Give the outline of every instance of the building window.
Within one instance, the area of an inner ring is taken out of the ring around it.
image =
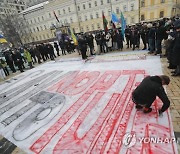
[[[165,0],[161,0],[161,3],[165,3]]]
[[[94,30],[94,24],[92,24],[92,30]]]
[[[89,3],[89,8],[91,8],[91,3]]]
[[[95,1],[95,6],[97,6],[97,1]]]
[[[61,15],[60,9],[59,11],[58,9],[58,14]]]
[[[160,13],[159,17],[162,18],[164,17],[164,11],[160,11]]]
[[[67,18],[66,20],[65,18],[64,23],[68,23]]]
[[[34,21],[36,24],[36,19],[34,17]]]
[[[41,32],[43,30],[42,26],[40,26]]]
[[[38,16],[38,20],[40,23],[40,18]]]
[[[42,15],[42,19],[44,22],[44,17]]]
[[[77,7],[78,11],[80,11],[80,6]]]
[[[109,10],[108,13],[109,16],[111,16],[111,10]]]
[[[118,6],[116,9],[116,13],[119,14],[120,13],[119,8]]]
[[[103,5],[103,0],[101,0],[101,5]]]
[[[68,7],[68,11],[71,12],[70,7]]]
[[[134,23],[134,17],[131,18],[131,23]]]
[[[131,11],[135,10],[134,9],[134,4],[131,4]]]
[[[39,31],[39,28],[37,26],[37,31]]]
[[[85,4],[83,4],[83,9],[86,9]]]
[[[64,15],[66,13],[64,8],[63,11]]]
[[[51,18],[51,13],[49,13],[49,18]]]
[[[81,31],[84,32],[83,26],[82,28],[81,26]]]
[[[128,11],[127,10],[127,8],[125,4],[123,7],[124,12]]]
[[[44,27],[46,29],[47,29],[45,24]]]
[[[100,25],[101,24],[97,23],[97,28],[100,29]]]
[[[89,27],[87,25],[86,27],[87,33],[89,31]]]
[[[110,3],[110,0],[107,0],[107,3]]]
[[[145,19],[145,15],[143,15],[145,14],[141,15],[141,21],[144,21]]]
[[[85,14],[85,21],[87,21],[87,16]]]
[[[93,15],[91,13],[90,18],[91,19],[93,19]]]
[[[141,7],[145,7],[145,0],[141,0]]]
[[[96,18],[99,18],[99,15],[97,11],[96,16]]]
[[[82,21],[82,19],[80,15],[79,17],[79,21]]]
[[[73,23],[73,19],[71,18],[70,17],[70,22]]]

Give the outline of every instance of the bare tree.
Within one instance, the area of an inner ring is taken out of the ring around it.
[[[23,45],[22,39],[28,37],[29,31],[27,30],[28,28],[28,24],[24,19],[23,17],[18,14],[11,14],[7,16],[2,18],[1,16],[0,18],[1,30],[3,31],[4,35],[7,39],[10,42],[15,46],[17,47]]]

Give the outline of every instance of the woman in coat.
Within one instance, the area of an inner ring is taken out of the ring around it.
[[[27,61],[29,66],[30,66],[30,70],[31,69],[33,68],[32,63],[32,58],[30,53],[27,49],[26,47],[24,50],[24,56]]]

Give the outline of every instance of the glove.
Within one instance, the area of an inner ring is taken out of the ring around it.
[[[163,112],[160,110],[158,110],[159,116],[162,117],[163,116]]]

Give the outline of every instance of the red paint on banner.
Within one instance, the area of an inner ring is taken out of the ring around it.
[[[160,134],[168,136],[171,132],[171,126],[170,124],[166,127],[147,121],[153,117],[157,120],[154,122],[158,123],[159,118],[157,113],[159,106],[159,100],[156,100],[153,105],[153,112],[146,115],[141,111],[137,111],[133,108],[134,104],[131,100],[131,94],[134,89],[141,82],[136,82],[136,75],[145,75],[145,71],[141,70],[125,70],[123,71],[107,71],[101,75],[98,71],[90,72],[86,71],[82,72],[77,72],[49,88],[48,90],[54,92],[62,93],[73,98],[74,94],[80,96],[61,117],[38,139],[34,143],[30,148],[34,153],[39,153],[50,143],[53,138],[72,118],[76,113],[77,117],[69,128],[59,137],[59,141],[54,145],[53,153],[86,153],[120,153],[123,147],[122,142],[123,137],[128,131],[135,132],[141,135],[147,136],[156,132]],[[136,153],[145,153],[151,154],[157,151],[163,151],[164,146],[160,147],[155,147],[150,144],[142,144],[144,145],[139,145],[134,148],[125,150],[125,152],[129,154]],[[129,78],[121,94],[111,87],[112,87],[121,76],[125,76]],[[93,122],[89,120],[89,126],[84,126],[84,122],[94,115],[90,115],[96,111],[96,108],[102,107],[102,101],[104,101],[104,108],[98,111],[94,116]],[[174,148],[172,143],[169,147],[170,151]],[[168,123],[170,123],[170,119],[168,119]],[[128,122],[131,118],[131,123]],[[115,91],[109,91],[111,89]],[[80,111],[79,109],[83,107]]]

